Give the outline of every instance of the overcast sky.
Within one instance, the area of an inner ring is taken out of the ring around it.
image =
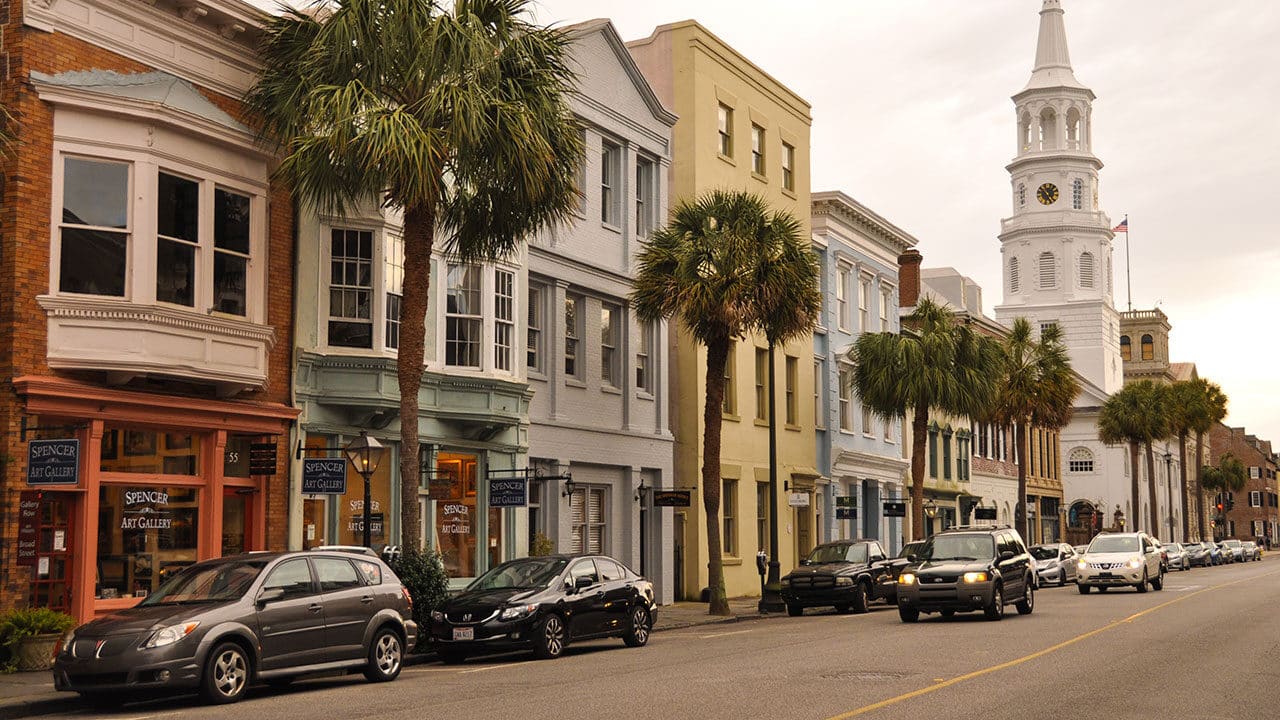
[[[1220,383],[1231,398],[1229,422],[1280,444],[1280,342],[1269,320],[1277,305],[1280,259],[1274,223],[1280,154],[1280,77],[1277,73],[1280,3],[1249,0],[1211,3],[1200,0],[1062,0],[1075,76],[1099,95],[1094,106],[1094,150],[1102,162],[1100,203],[1114,223],[1130,215],[1133,304],[1138,310],[1158,305],[1172,320],[1172,360],[1196,362],[1201,375]],[[1015,119],[1010,96],[1024,86],[1032,70],[1041,1],[1032,0],[537,0],[539,21],[564,23],[609,16],[627,41],[647,36],[656,25],[693,17],[813,104],[812,189],[841,189],[917,237],[927,267],[952,266],[982,284],[988,314],[1001,300],[998,222],[1012,212],[1007,165],[1015,152]],[[1124,235],[1116,236],[1115,296],[1120,310],[1125,310]]]

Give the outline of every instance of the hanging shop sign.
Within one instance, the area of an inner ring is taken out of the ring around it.
[[[527,480],[523,477],[489,477],[489,507],[526,507],[528,499]]]
[[[796,492],[788,494],[788,504],[792,507],[809,507],[810,503],[810,497],[808,492]]]
[[[836,507],[836,519],[845,519],[852,520],[857,519],[857,507]]]
[[[656,507],[690,507],[691,503],[691,491],[685,490],[654,490],[652,493],[652,504]]]
[[[27,483],[32,486],[66,485],[79,484],[79,456],[80,444],[78,439],[64,439],[34,440],[29,442],[28,450]]]
[[[906,502],[883,502],[883,516],[888,517],[906,517]]]
[[[251,475],[275,475],[276,471],[278,454],[277,443],[273,442],[266,442],[262,443],[251,443],[249,451],[249,471]]]
[[[302,494],[345,494],[347,490],[346,481],[346,460],[341,458],[307,458],[303,460]]]
[[[837,496],[835,499],[837,508],[857,508],[857,497],[852,495],[846,495],[844,496]]]

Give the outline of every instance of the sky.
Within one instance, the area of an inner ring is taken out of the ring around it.
[[[1129,215],[1133,308],[1159,307],[1171,318],[1171,360],[1196,363],[1200,375],[1221,384],[1230,398],[1228,423],[1280,444],[1280,337],[1266,320],[1280,298],[1280,245],[1276,244],[1274,172],[1280,171],[1280,75],[1276,71],[1280,3],[1255,0],[1209,3],[1199,0],[1062,0],[1075,77],[1094,90],[1094,152],[1103,162],[1099,202],[1115,223]],[[1015,153],[1015,114],[1010,96],[1025,85],[1033,66],[1041,2],[1035,0],[534,0],[538,21],[558,24],[608,16],[626,41],[648,36],[655,26],[693,17],[812,104],[812,189],[844,191],[916,237],[927,267],[952,266],[982,285],[988,315],[1001,300],[999,221],[1013,212],[1007,165]],[[1125,310],[1124,235],[1116,235],[1115,300]]]

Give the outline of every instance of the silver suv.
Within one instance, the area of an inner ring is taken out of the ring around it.
[[[1133,586],[1141,593],[1146,592],[1149,587],[1158,591],[1163,587],[1164,571],[1160,549],[1145,532],[1130,533],[1103,533],[1094,538],[1084,555],[1077,562],[1078,575],[1077,583],[1080,594],[1088,594],[1090,587],[1097,587],[1100,592],[1105,592],[1109,587],[1124,586]]]

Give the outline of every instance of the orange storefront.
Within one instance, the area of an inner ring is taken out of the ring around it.
[[[14,387],[24,403],[30,425],[43,428],[39,436],[79,439],[79,471],[77,484],[31,488],[23,495],[34,503],[37,544],[32,564],[31,604],[64,609],[82,620],[134,604],[175,572],[195,562],[219,556],[283,546],[288,488],[287,437],[298,410],[275,403],[229,401],[118,390],[60,378],[27,376],[14,379]],[[274,473],[267,473],[262,459],[276,445]],[[250,464],[250,448],[257,450],[253,468]]]

